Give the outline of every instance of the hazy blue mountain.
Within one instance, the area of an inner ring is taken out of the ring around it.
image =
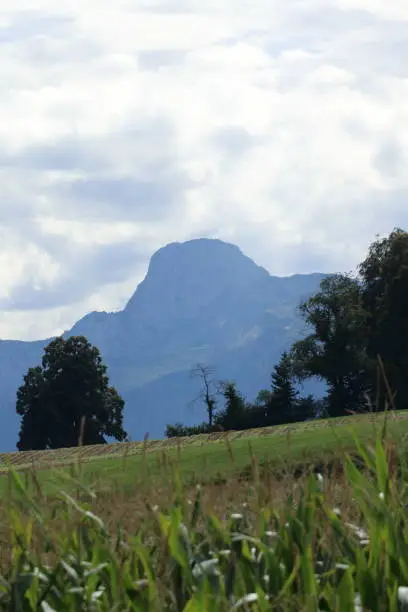
[[[118,313],[92,312],[80,320],[65,335],[84,335],[100,349],[109,369],[110,378],[126,401],[125,424],[133,440],[141,438],[147,433],[152,437],[161,437],[167,423],[178,421],[193,423],[203,420],[204,412],[199,403],[191,404],[199,392],[199,381],[190,377],[191,368],[198,363],[210,364],[215,368],[217,379],[236,379],[239,388],[250,400],[255,397],[259,389],[269,385],[270,374],[282,351],[304,333],[304,325],[295,312],[300,300],[317,291],[324,275],[317,274],[274,277],[243,254],[238,247],[218,240],[199,239],[181,243],[173,243],[157,251],[151,259],[146,277],[139,285],[123,311]],[[37,342],[0,341],[0,383],[2,393],[0,443],[0,451],[13,450],[17,441],[18,419],[15,413],[15,394],[28,367],[40,363],[43,349],[50,339]]]

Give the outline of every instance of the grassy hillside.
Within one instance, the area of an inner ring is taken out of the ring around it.
[[[113,486],[133,489],[139,481],[147,478],[165,482],[168,477],[168,471],[176,467],[183,481],[188,484],[221,482],[232,476],[245,476],[255,457],[260,464],[268,464],[275,472],[290,468],[295,469],[300,466],[327,462],[354,448],[354,434],[365,443],[375,442],[376,433],[384,420],[384,413],[360,415],[237,432],[218,433],[181,438],[81,447],[48,451],[38,451],[4,454],[0,455],[0,492],[5,485],[5,477],[9,467],[21,470],[38,470],[38,477],[48,491],[57,491],[60,485],[53,472],[52,485],[48,483],[51,474],[49,468],[61,468],[66,474],[69,465],[80,463],[83,478],[99,490],[108,490]],[[403,447],[408,431],[408,410],[396,413],[389,413],[388,432],[391,439]]]

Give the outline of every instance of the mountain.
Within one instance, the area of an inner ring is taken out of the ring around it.
[[[203,406],[192,402],[199,392],[199,382],[190,376],[191,368],[200,362],[214,367],[216,379],[235,379],[242,392],[252,400],[260,389],[268,386],[272,369],[283,351],[302,335],[305,323],[297,316],[296,308],[300,300],[316,292],[324,275],[316,274],[274,277],[242,253],[238,247],[216,239],[198,239],[182,243],[172,243],[159,250],[152,256],[145,279],[141,282],[123,311],[114,313],[92,312],[76,323],[64,336],[83,335],[99,348],[107,365],[110,378],[126,401],[125,424],[132,439],[142,439],[146,432],[151,437],[161,437],[167,423],[179,421],[192,424],[205,418]],[[15,394],[28,368],[41,362],[42,351],[50,339],[38,342],[0,341],[0,387],[2,391],[0,443],[0,451],[14,450],[18,435],[18,419],[15,413]]]

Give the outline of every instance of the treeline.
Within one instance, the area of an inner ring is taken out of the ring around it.
[[[166,437],[191,435],[218,430],[239,430],[300,421],[322,416],[335,417],[371,409],[382,410],[389,406],[395,409],[406,409],[408,405],[408,233],[398,227],[388,237],[372,242],[366,257],[358,267],[356,273],[330,275],[323,280],[318,293],[299,304],[299,313],[307,326],[308,334],[284,353],[272,372],[270,389],[261,390],[253,403],[247,402],[239,392],[234,382],[217,383],[212,380],[210,369],[200,365],[196,373],[201,376],[204,401],[208,417],[207,422],[195,427],[186,427],[181,424],[167,425]],[[308,379],[318,379],[326,384],[327,393],[321,400],[312,396],[300,397],[299,386]]]

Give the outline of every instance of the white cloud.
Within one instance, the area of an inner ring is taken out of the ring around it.
[[[262,0],[251,3],[246,0],[117,0],[86,0],[82,3],[37,1],[33,10],[32,0],[3,0],[0,10],[0,271],[1,337],[36,338],[60,332],[89,310],[121,308],[143,275],[149,256],[164,243],[207,234],[233,241],[273,273],[346,270],[356,267],[376,233],[407,225],[408,97],[408,6],[405,0]]]

